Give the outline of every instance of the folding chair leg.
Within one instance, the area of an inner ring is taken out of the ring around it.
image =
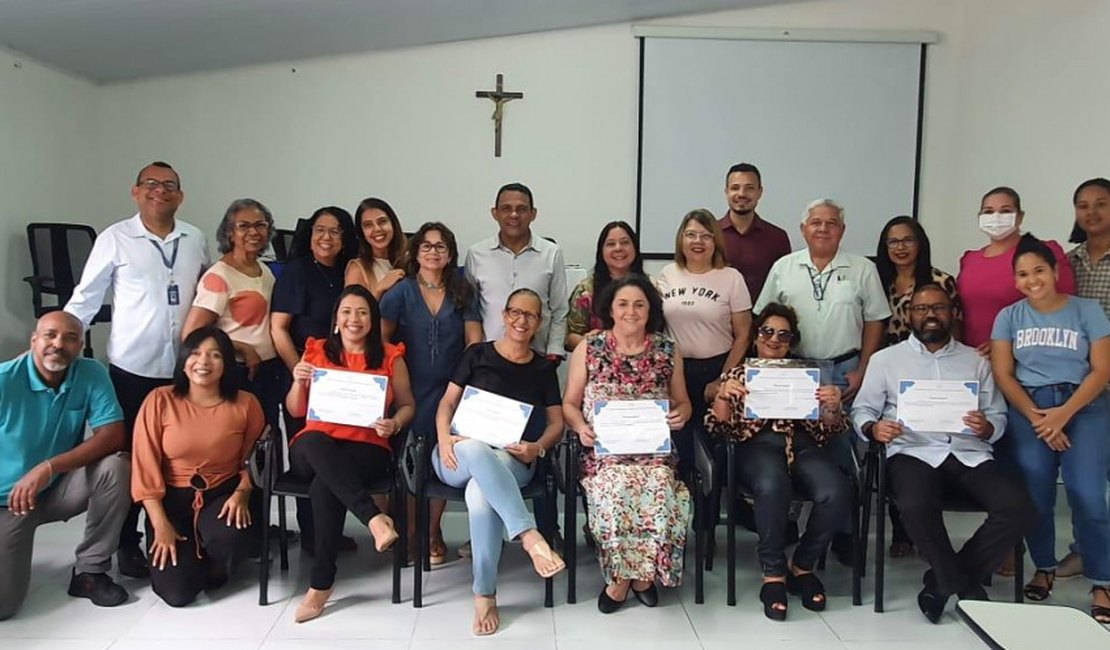
[[[564,526],[564,559],[567,565],[567,591],[566,602],[571,605],[576,603],[577,534],[576,517],[576,490],[572,472],[565,471],[567,483],[564,504],[563,522]]]
[[[392,561],[392,587],[391,602],[398,605],[401,601],[401,577],[404,560],[404,554],[407,554],[407,505],[404,492],[400,487],[400,479],[397,477],[391,497],[392,515],[400,537],[394,545]]]
[[[726,551],[727,563],[726,581],[727,585],[727,606],[736,606],[736,578],[735,515],[736,486],[735,465],[735,445],[727,444],[726,493],[727,502],[726,507],[727,518],[726,523],[726,531],[727,547]]]
[[[1014,551],[1014,602],[1019,603],[1024,603],[1024,559],[1025,545],[1020,539],[1016,545]]]
[[[424,539],[428,526],[424,505],[425,499],[422,485],[418,481],[416,499],[416,522],[415,531],[417,546],[417,557],[413,558],[413,608],[422,608],[422,576],[424,569],[425,546]]]
[[[262,540],[261,555],[259,565],[259,605],[265,607],[268,603],[268,593],[270,536],[269,529],[269,524],[272,496],[269,490],[263,490],[262,517]]]
[[[885,468],[880,466],[876,471],[877,494],[875,504],[876,535],[874,552],[875,556],[875,600],[874,611],[881,614],[884,610],[885,570],[885,536],[886,510],[885,506],[887,498],[886,491]]]
[[[288,555],[287,527],[286,504],[286,500],[284,496],[278,496],[278,503],[279,509],[278,514],[280,538],[279,537],[280,567],[282,572],[286,572],[289,568]],[[266,530],[270,529],[268,520],[266,523]]]
[[[547,538],[553,548],[558,519],[558,509],[555,492],[554,478],[550,474],[547,478],[547,488],[543,500],[546,505],[546,510],[543,527],[547,529]],[[554,580],[551,576],[544,580],[544,608],[550,608],[554,607]]]
[[[704,561],[706,532],[705,511],[707,507],[703,493],[704,480],[701,474],[696,472],[694,478],[694,532],[695,536],[694,549],[695,579],[695,604],[704,604]]]
[[[859,493],[858,491],[853,495],[852,504],[853,527],[852,532],[853,555],[852,576],[852,606],[860,606],[862,602],[862,550],[866,545],[866,539],[861,537],[861,526]]]

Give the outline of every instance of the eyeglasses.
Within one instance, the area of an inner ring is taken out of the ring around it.
[[[532,312],[515,308],[508,308],[503,311],[510,321],[516,321],[522,319],[524,319],[527,324],[534,324],[540,321],[540,315]]]
[[[952,309],[951,305],[943,303],[935,303],[937,304],[926,305],[922,304],[918,305],[914,305],[909,308],[912,313],[921,316],[925,315],[931,312],[937,315],[945,315],[950,313]]]
[[[342,238],[343,231],[339,229],[323,227],[321,226],[314,226],[311,231],[313,236],[322,237],[327,236],[336,239]]]
[[[901,247],[909,248],[916,247],[919,241],[914,237],[906,237],[899,239],[887,239],[885,243],[888,248],[893,249]]]
[[[426,242],[421,242],[418,247],[419,252],[427,253],[433,251],[442,254],[448,252],[448,247],[445,243],[439,242],[434,243]]]
[[[176,193],[180,188],[179,182],[170,180],[162,181],[154,179],[145,179],[137,183],[137,186],[142,187],[148,191],[153,191],[159,188],[163,189],[166,193]]]
[[[266,221],[257,221],[253,222],[234,222],[233,228],[240,233],[244,233],[251,231],[265,232],[269,230],[270,224]]]
[[[714,237],[712,233],[700,233],[695,231],[687,230],[682,233],[683,238],[687,241],[692,242],[709,242],[713,241]]]
[[[789,330],[776,330],[770,327],[762,326],[757,329],[759,337],[765,340],[769,340],[773,338],[783,343],[791,343],[795,337],[795,333]]]

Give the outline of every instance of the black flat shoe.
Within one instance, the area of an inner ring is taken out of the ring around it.
[[[656,586],[653,582],[649,587],[641,591],[633,589],[631,590],[637,600],[647,607],[653,607],[657,606],[659,599],[658,591]]]
[[[77,573],[73,570],[68,590],[68,594],[73,597],[90,599],[95,605],[102,607],[114,607],[125,603],[129,597],[127,591],[104,573]]]
[[[786,606],[788,601],[786,585],[782,582],[765,582],[761,588],[759,598],[763,605],[764,613],[768,619],[776,621],[785,621],[787,613]],[[774,608],[775,605],[784,605],[783,609]]]
[[[598,599],[598,608],[601,613],[608,614],[616,612],[625,604],[626,600],[618,601],[609,596],[606,588],[603,588],[600,593]]]
[[[118,571],[121,575],[134,578],[145,578],[149,577],[149,567],[147,559],[142,550],[137,546],[121,546],[116,553]]]
[[[808,610],[817,612],[825,610],[827,602],[824,586],[813,572],[797,575],[788,572],[785,584],[788,592],[797,595],[801,598],[803,606]]]

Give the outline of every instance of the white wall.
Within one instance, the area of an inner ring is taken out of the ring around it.
[[[12,190],[0,192],[5,234],[41,212],[57,215],[61,206],[89,206],[81,215],[100,227],[133,213],[126,188],[138,167],[160,157],[180,168],[187,193],[181,216],[211,232],[230,199],[251,195],[270,205],[281,224],[330,202],[351,209],[362,196],[382,195],[396,206],[407,228],[433,218],[450,223],[464,246],[494,231],[486,209],[498,184],[518,179],[534,187],[539,214],[536,231],[559,239],[570,261],[589,265],[598,228],[607,219],[634,218],[638,49],[625,24],[167,78],[94,88],[91,113],[77,112],[89,89],[77,82],[56,80],[14,86],[6,64],[0,72],[0,134],[19,134],[21,153],[13,158],[7,145],[0,152],[1,164],[18,167]],[[1012,184],[1024,195],[1028,228],[1042,235],[1065,238],[1071,223],[1070,195],[1078,181],[1110,173],[1105,119],[1110,93],[1105,77],[1104,25],[1110,24],[1110,3],[1099,0],[816,0],[808,2],[657,21],[662,24],[767,27],[936,30],[942,40],[929,51],[921,216],[932,237],[937,266],[954,272],[961,250],[984,243],[974,224],[979,195],[993,184]],[[492,158],[491,103],[473,98],[474,90],[490,88],[495,72],[505,73],[507,88],[527,93],[506,109],[504,158]],[[26,296],[13,297],[26,264],[8,254],[0,310],[9,317],[26,308]],[[27,95],[14,118],[6,105],[9,87]],[[767,215],[791,229],[796,215]],[[59,176],[72,181],[72,188],[49,188]],[[789,192],[767,177],[767,193]],[[744,83],[741,69],[721,83]],[[39,126],[29,131],[10,125],[26,121]],[[799,209],[812,197],[796,197]]]
[[[26,223],[34,221],[88,221],[90,206],[97,205],[90,166],[94,136],[91,132],[95,86],[45,67],[0,48],[0,359],[7,359],[26,347],[33,324],[30,287],[21,279],[32,274],[25,230]]]

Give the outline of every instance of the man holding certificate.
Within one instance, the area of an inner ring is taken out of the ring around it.
[[[1035,509],[1022,482],[1000,468],[993,458],[993,445],[1003,434],[1006,423],[1006,405],[992,378],[989,363],[972,348],[952,339],[952,304],[949,295],[937,284],[919,286],[913,294],[910,310],[912,337],[873,356],[852,411],[853,422],[864,437],[887,445],[889,481],[908,533],[932,568],[924,576],[918,603],[923,614],[934,623],[939,621],[949,597],[987,599],[982,583],[1035,521]],[[952,547],[942,518],[943,497],[955,490],[986,510],[988,518],[958,553]]]

